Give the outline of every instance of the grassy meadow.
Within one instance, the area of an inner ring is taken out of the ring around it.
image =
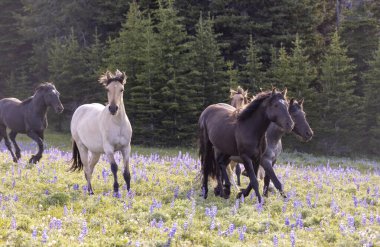
[[[37,147],[24,137],[17,137],[22,144],[22,160],[16,165],[2,142],[0,146],[0,245],[19,246],[287,246],[380,246],[380,165],[375,161],[325,157],[317,157],[300,153],[283,153],[275,170],[287,194],[287,200],[280,197],[278,193],[272,191],[263,204],[258,204],[253,191],[248,197],[235,200],[237,191],[233,190],[231,198],[227,200],[213,195],[214,182],[209,185],[210,194],[206,200],[201,197],[199,170],[200,166],[193,149],[160,149],[133,147],[130,168],[132,179],[129,193],[121,174],[123,167],[119,164],[119,182],[122,186],[119,195],[115,197],[112,192],[113,177],[108,163],[103,157],[95,168],[92,183],[95,195],[89,196],[86,192],[86,184],[83,172],[67,172],[71,157],[69,136],[60,134],[48,133],[45,154],[39,164],[31,165],[26,162]],[[242,181],[243,186],[248,185],[248,179],[244,177]],[[118,153],[116,161],[121,161]],[[260,191],[264,184],[260,181]]]

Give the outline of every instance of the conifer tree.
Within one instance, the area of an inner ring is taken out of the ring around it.
[[[325,138],[324,142],[326,150],[342,153],[348,151],[350,147],[348,143],[352,143],[351,147],[357,147],[358,143],[354,143],[359,132],[360,122],[362,118],[360,108],[361,103],[359,97],[354,95],[355,82],[353,79],[355,75],[354,70],[355,67],[352,62],[353,59],[347,56],[347,49],[342,44],[339,37],[338,32],[335,32],[332,38],[331,43],[327,50],[321,65],[321,80],[323,87],[323,93],[321,93],[318,101],[321,113],[320,120],[318,124],[318,128],[321,136]]]
[[[247,89],[252,93],[256,93],[264,86],[263,81],[264,81],[262,69],[262,64],[258,52],[258,48],[253,39],[252,35],[250,35],[248,45],[244,53],[245,63],[242,67],[242,70],[240,74],[241,82],[242,86]]]
[[[270,67],[272,77],[270,81],[271,85],[276,87],[277,88],[282,88],[289,85],[290,83],[290,60],[287,52],[285,48],[286,47],[281,46],[279,50],[278,57],[273,61],[272,62],[271,69]]]
[[[161,125],[158,130],[163,142],[167,144],[175,144],[184,141],[184,145],[189,143],[189,138],[194,136],[194,129],[196,122],[196,104],[191,100],[197,93],[192,86],[187,75],[189,72],[188,62],[189,58],[188,37],[184,27],[181,23],[176,11],[173,6],[173,2],[170,0],[167,2],[163,1],[159,1],[159,8],[155,14],[157,21],[156,27],[158,35],[157,39],[159,43],[160,53],[158,66],[160,73],[157,77],[161,87],[159,91],[161,97],[159,106],[162,112],[160,119]]]
[[[368,62],[369,68],[364,77],[365,81],[365,87],[364,89],[366,101],[365,102],[366,124],[366,134],[364,140],[366,141],[363,144],[366,148],[366,150],[362,150],[379,156],[380,152],[379,148],[380,146],[380,87],[380,40],[379,40],[377,49],[373,56],[372,60]]]
[[[192,53],[192,66],[190,75],[192,83],[196,88],[198,96],[194,100],[197,105],[197,111],[199,112],[209,105],[215,103],[222,102],[226,100],[229,91],[228,87],[227,76],[223,69],[224,65],[224,61],[220,51],[220,46],[217,42],[218,35],[214,33],[213,26],[213,21],[209,15],[208,20],[203,20],[202,13],[196,26],[196,31],[194,39],[191,43],[190,49]]]

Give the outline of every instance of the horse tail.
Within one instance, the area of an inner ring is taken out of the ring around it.
[[[72,154],[73,154],[71,162],[72,162],[72,165],[68,171],[74,171],[78,170],[79,171],[83,169],[83,163],[82,163],[79,150],[75,141],[73,139],[72,148]]]
[[[213,146],[210,140],[209,139],[207,130],[203,123],[200,122],[199,143],[199,154],[201,161],[201,170],[203,177],[203,179],[207,179],[209,175],[213,178],[215,178],[218,174],[218,172],[215,159],[213,150]]]

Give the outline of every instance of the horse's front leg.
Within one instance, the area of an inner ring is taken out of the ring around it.
[[[18,161],[21,157],[21,151],[16,141],[16,137],[18,133],[12,130],[9,134],[9,137],[13,144],[15,148],[15,154]]]
[[[244,162],[244,166],[248,176],[250,180],[250,182],[246,189],[242,190],[239,194],[238,192],[237,198],[240,198],[242,194],[244,197],[248,196],[252,188],[253,188],[257,196],[259,204],[260,202],[261,204],[261,196],[259,190],[259,185],[255,173],[253,165],[251,158],[244,154],[240,156]]]
[[[27,134],[28,138],[29,137],[36,142],[38,146],[38,150],[37,154],[33,155],[32,156],[29,161],[29,163],[31,163],[35,164],[41,159],[43,151],[43,141],[37,133],[33,131],[28,131]]]
[[[131,150],[131,146],[129,145],[123,149],[122,152],[123,159],[124,165],[124,169],[123,176],[127,186],[127,189],[129,192],[130,188],[130,181],[131,179],[129,167],[130,154]]]
[[[113,190],[114,188],[114,193],[115,197],[118,193],[119,191],[119,185],[117,179],[117,175],[118,167],[114,158],[114,149],[112,145],[107,144],[102,145],[105,147],[105,153],[110,163],[112,173],[113,173],[114,179]]]
[[[271,158],[263,158],[261,164],[265,171],[264,186],[264,196],[266,196],[268,195],[268,191],[270,179],[272,181],[275,187],[285,199],[287,197],[283,191],[281,182],[278,179],[273,169],[272,165],[274,165]]]

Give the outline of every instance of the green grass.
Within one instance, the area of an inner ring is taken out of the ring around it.
[[[23,152],[22,161],[18,164],[12,163],[8,152],[0,150],[0,245],[19,246],[129,246],[163,246],[168,243],[169,233],[176,224],[176,231],[171,241],[171,246],[273,246],[274,237],[278,238],[278,246],[291,246],[291,236],[294,232],[296,246],[363,246],[370,243],[379,246],[380,240],[379,195],[379,163],[358,161],[348,159],[311,156],[297,153],[283,154],[275,171],[283,183],[289,198],[285,200],[273,191],[261,210],[254,195],[238,203],[234,199],[238,191],[233,191],[230,199],[226,200],[213,195],[214,181],[209,186],[209,196],[206,200],[200,197],[199,163],[193,159],[195,152],[187,149],[182,150],[182,154],[190,151],[191,155],[178,157],[178,149],[158,149],[138,147],[131,147],[134,154],[131,159],[131,194],[127,193],[125,187],[121,188],[121,198],[112,197],[113,178],[108,163],[102,159],[95,168],[92,183],[95,195],[89,196],[82,189],[86,184],[83,171],[72,173],[66,171],[69,166],[70,154],[61,150],[69,150],[70,136],[53,133],[47,133],[47,144],[60,147],[46,150],[40,163],[36,165],[26,164],[31,152]],[[218,208],[216,216],[213,221],[205,212],[215,206]],[[239,229],[246,227],[243,242],[239,238]],[[124,185],[121,173],[122,165],[119,164],[119,184]],[[225,233],[232,224],[235,228],[230,236]],[[163,227],[151,226],[161,220]],[[103,170],[108,173],[106,181],[103,178]],[[243,178],[243,186],[248,184],[247,178]],[[296,224],[301,216],[302,226]],[[353,219],[354,226],[350,226],[349,219]],[[173,196],[178,187],[178,197]],[[284,224],[288,218],[290,226]],[[36,231],[36,237],[32,236],[32,231]]]

